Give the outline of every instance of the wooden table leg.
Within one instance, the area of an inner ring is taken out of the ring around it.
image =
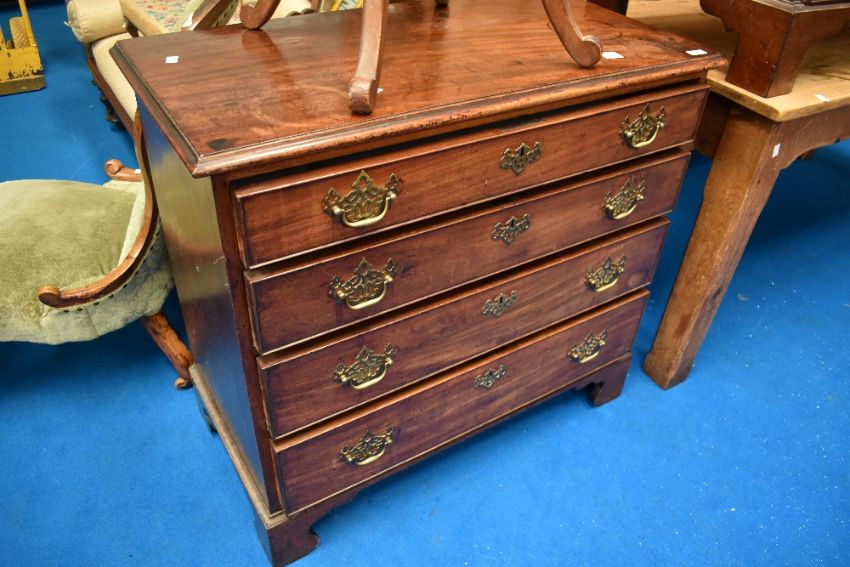
[[[666,389],[685,379],[737,266],[751,232],[781,169],[772,156],[775,145],[780,142],[778,125],[760,116],[735,108],[730,114],[705,187],[703,202],[675,284],[652,348],[644,363],[644,370],[657,384]]]
[[[841,107],[781,123],[775,123],[761,116],[734,106],[730,111],[705,188],[703,202],[672,292],[651,350],[644,363],[644,370],[657,384],[666,389],[683,381],[687,375],[736,268],[752,230],[780,171],[789,165],[800,155],[812,149],[834,143],[850,136],[850,107]]]

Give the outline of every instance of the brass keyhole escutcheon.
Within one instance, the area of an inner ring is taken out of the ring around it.
[[[518,235],[528,230],[531,225],[531,220],[530,215],[524,214],[521,219],[515,216],[511,216],[508,220],[503,223],[497,223],[494,227],[493,231],[490,238],[495,241],[502,241],[505,245],[509,245],[516,239]]]
[[[501,292],[495,299],[486,300],[481,310],[481,314],[485,316],[490,316],[494,318],[498,318],[513,306],[519,299],[518,291],[512,290],[509,296]]]
[[[526,167],[540,158],[542,154],[542,142],[535,142],[531,148],[527,144],[521,143],[514,151],[509,148],[505,150],[499,162],[500,168],[513,171],[514,174],[518,176],[524,171]]]
[[[475,378],[473,382],[473,387],[480,389],[491,389],[497,381],[502,379],[506,375],[507,371],[506,367],[503,365],[499,365],[499,367],[490,369]]]

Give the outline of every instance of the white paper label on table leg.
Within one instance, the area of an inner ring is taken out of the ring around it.
[[[781,144],[778,143],[774,146],[772,154],[772,158],[775,158],[780,154]]]
[[[172,56],[167,56],[165,59],[165,63],[168,64],[173,64],[178,63],[179,59],[179,56],[175,55],[170,55]]]

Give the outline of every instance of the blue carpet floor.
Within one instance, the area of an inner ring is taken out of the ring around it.
[[[323,544],[298,565],[412,566],[561,565],[850,565],[850,153],[850,142],[818,151],[812,160],[795,163],[781,175],[687,383],[663,393],[638,367],[649,348],[697,210],[710,162],[694,156],[652,291],[653,297],[637,337],[635,361],[621,399],[593,410],[582,396],[568,393],[367,490],[316,525]],[[137,323],[94,342],[54,347],[0,343],[0,566],[208,565],[213,566],[261,566],[267,563],[253,530],[248,501],[220,441],[208,433],[197,412],[192,393],[173,390],[174,371]],[[102,182],[102,162],[114,156],[133,162],[129,136],[103,120],[103,110],[60,4],[36,4],[30,8],[46,68],[47,90],[0,98],[0,180],[50,177]],[[173,321],[181,319],[174,297],[165,311]]]

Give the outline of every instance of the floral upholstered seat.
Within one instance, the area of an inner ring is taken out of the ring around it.
[[[180,31],[198,8],[203,4],[203,0],[67,0],[68,23],[79,41],[84,45],[95,82],[102,92],[108,109],[114,109],[115,114],[108,114],[114,122],[119,120],[130,130],[136,109],[136,95],[108,52],[118,41],[131,38],[132,34],[153,35]],[[275,18],[311,11],[311,0],[282,0],[274,14]],[[238,23],[238,8],[241,0],[233,0],[221,16],[221,20],[226,23]]]

